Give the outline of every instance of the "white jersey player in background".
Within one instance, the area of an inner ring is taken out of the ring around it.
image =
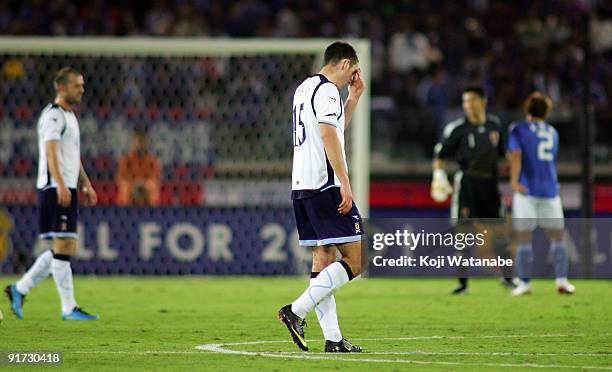
[[[360,352],[362,348],[350,344],[342,335],[338,323],[334,291],[361,273],[361,239],[364,232],[360,215],[353,201],[344,146],[344,133],[349,124],[358,101],[365,88],[355,50],[348,43],[334,42],[325,51],[324,66],[319,73],[309,77],[300,84],[296,90],[293,103],[293,140],[294,150],[292,184],[292,196],[300,245],[312,248],[313,259],[310,285],[303,294],[292,303],[281,308],[278,314],[279,318],[287,327],[291,336],[301,350],[308,350],[303,329],[305,315],[314,309],[325,337],[325,352]],[[346,103],[341,99],[339,91],[349,85]],[[342,259],[336,263],[336,249],[342,254]]]
[[[80,134],[78,120],[71,108],[80,103],[84,92],[84,80],[82,74],[70,67],[64,67],[56,75],[54,81],[56,96],[55,100],[44,108],[37,123],[39,150],[38,177],[37,181],[40,233],[40,239],[52,239],[52,249],[41,254],[32,266],[20,280],[6,287],[5,291],[11,303],[11,308],[19,319],[23,319],[23,299],[40,281],[52,274],[61,300],[63,320],[96,320],[99,316],[89,314],[77,305],[74,295],[72,272],[70,260],[76,252],[78,204],[77,199],[77,188],[80,187],[86,199],[86,205],[96,205],[97,196],[82,166],[80,158]]]

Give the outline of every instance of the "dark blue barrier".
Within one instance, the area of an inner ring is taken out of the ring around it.
[[[290,208],[277,209],[201,208],[131,208],[97,207],[81,209],[79,217],[80,224],[79,255],[73,265],[74,272],[96,274],[290,274],[307,271],[310,259],[310,250],[298,246],[293,213]],[[9,274],[20,272],[30,263],[37,250],[41,250],[43,243],[38,242],[37,209],[33,206],[11,206],[1,213],[12,222],[12,227],[0,231],[10,231],[7,243],[13,248],[0,265],[1,272]]]
[[[84,274],[145,274],[149,275],[180,274],[250,274],[263,275],[309,273],[310,249],[299,247],[292,208],[135,208],[97,207],[80,209],[79,243],[78,256],[74,261],[73,272]],[[7,274],[21,273],[30,265],[36,255],[45,246],[38,238],[37,210],[35,206],[10,206],[0,212],[0,272]],[[612,218],[592,219],[598,241],[594,251],[594,276],[599,277],[612,277]],[[543,276],[552,276],[547,240],[538,231],[534,242],[535,264],[534,273]],[[581,275],[580,250],[572,244],[570,248],[572,261],[570,276]],[[579,220],[567,219],[568,231],[576,245],[580,245]],[[455,275],[455,270],[430,271],[424,270],[412,272],[410,276]],[[425,215],[423,210],[418,210],[406,217],[431,217],[439,221],[446,220],[439,211],[431,211]],[[382,225],[392,220],[382,212],[372,211]],[[379,270],[380,275],[405,275],[393,271]],[[446,254],[450,251],[436,250],[434,254]],[[474,274],[491,275],[481,270]]]

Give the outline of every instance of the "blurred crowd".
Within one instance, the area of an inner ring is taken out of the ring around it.
[[[595,111],[598,142],[612,144],[612,133],[607,124],[612,121],[612,2],[603,0],[457,0],[406,1],[340,0],[336,1],[262,0],[215,1],[209,0],[171,0],[131,1],[7,0],[0,3],[0,34],[89,36],[98,35],[131,36],[288,37],[368,38],[372,44],[372,82],[371,87],[374,130],[374,146],[391,150],[391,157],[405,157],[406,144],[392,140],[398,138],[418,138],[418,156],[427,157],[444,123],[461,113],[458,109],[461,88],[467,84],[480,83],[488,90],[490,109],[506,122],[519,118],[521,103],[530,91],[538,89],[551,96],[555,105],[552,120],[559,124],[562,140],[575,138],[582,90],[582,63],[585,57],[581,46],[584,15],[588,13],[592,48],[591,71],[591,96]]]

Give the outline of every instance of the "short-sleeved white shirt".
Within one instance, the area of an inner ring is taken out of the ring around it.
[[[58,104],[49,104],[43,110],[37,124],[39,151],[39,158],[37,184],[37,189],[44,189],[58,186],[49,171],[46,153],[46,142],[55,140],[58,141],[57,154],[60,172],[67,188],[77,188],[78,180],[80,169],[80,134],[78,122],[74,112],[63,110]]]
[[[345,118],[342,99],[336,86],[320,73],[309,77],[298,86],[294,95],[293,106],[293,139],[294,149],[292,179],[292,199],[299,199],[307,197],[331,187],[339,187],[340,183],[327,158],[320,132],[319,125],[330,125],[334,126],[342,148],[342,155],[346,167],[346,156],[344,146],[344,138]]]

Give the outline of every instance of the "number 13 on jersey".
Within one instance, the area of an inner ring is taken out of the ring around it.
[[[306,138],[306,134],[305,125],[301,118],[302,111],[304,110],[304,103],[300,103],[299,109],[297,105],[293,107],[293,147],[299,147],[304,143]]]

